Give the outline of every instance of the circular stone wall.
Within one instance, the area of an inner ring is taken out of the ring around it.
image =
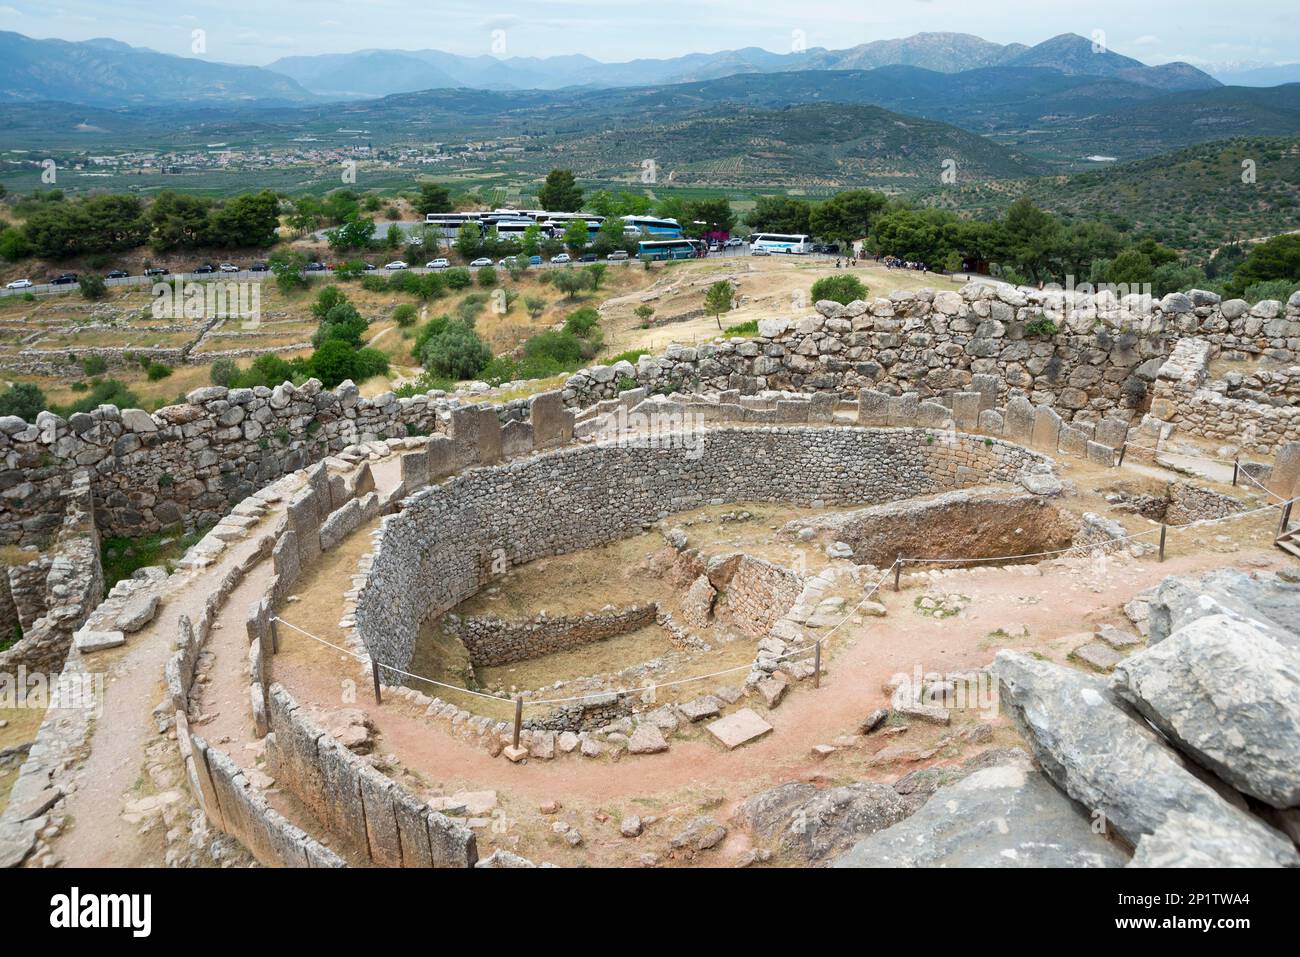
[[[421,622],[458,604],[507,567],[629,536],[665,516],[712,502],[749,501],[872,505],[989,482],[1011,481],[1028,465],[1049,462],[1044,456],[996,439],[915,429],[795,427],[791,428],[722,428],[691,436],[688,443],[660,434],[656,448],[619,442],[568,448],[495,467],[474,469],[410,497],[399,514],[386,519],[368,576],[359,596],[356,613],[357,630],[371,656],[386,666],[407,668]]]

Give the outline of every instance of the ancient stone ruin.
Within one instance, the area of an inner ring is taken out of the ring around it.
[[[1300,302],[1243,308],[1199,293],[1167,298],[1139,321],[1128,303],[1101,301],[1052,341],[1025,331],[1044,303],[1034,291],[975,284],[960,293],[910,294],[761,322],[758,334],[577,372],[561,389],[500,403],[490,393],[362,398],[355,387],[203,388],[156,414],[106,407],[82,416],[0,421],[8,477],[0,524],[11,557],[0,590],[2,623],[23,636],[0,656],[0,671],[53,676],[29,741],[1,752],[0,862],[6,866],[113,865],[353,867],[714,866],[1295,866],[1300,863],[1300,577],[1291,504],[1300,492],[1294,367],[1211,377],[1211,359],[1293,362],[1300,340]],[[192,535],[174,567],[143,567],[104,592],[100,537]],[[27,681],[5,713],[38,699]]]

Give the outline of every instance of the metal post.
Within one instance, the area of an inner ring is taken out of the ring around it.
[[[1276,537],[1280,539],[1287,533],[1290,522],[1291,511],[1293,503],[1288,501],[1282,508],[1278,532]]]
[[[273,654],[278,654],[279,650],[278,627],[277,628],[278,618],[272,617],[270,621],[270,627],[273,651]]]
[[[379,664],[376,659],[372,659],[372,670],[373,684],[376,704],[382,704],[380,685]]]
[[[1119,452],[1118,462],[1116,463],[1116,467],[1121,467],[1123,463],[1127,448],[1127,441],[1121,445]]]
[[[1238,480],[1240,467],[1240,462],[1239,457],[1234,457],[1234,467],[1232,479],[1232,484],[1234,487],[1238,484]]]
[[[820,688],[821,659],[821,641],[819,638],[814,647],[814,688]]]
[[[515,702],[515,714],[513,732],[512,746],[517,749],[520,745],[520,741],[523,704],[522,697],[516,697]]]
[[[894,580],[894,591],[899,591],[900,587],[901,571],[903,562],[901,553],[899,553],[896,559]]]
[[[1162,522],[1159,543],[1159,561],[1162,562],[1165,560],[1165,549],[1166,543],[1167,525]]]

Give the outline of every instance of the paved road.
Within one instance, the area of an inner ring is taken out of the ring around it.
[[[273,272],[242,270],[234,273],[172,273],[166,276],[131,276],[124,278],[104,280],[107,287],[130,286],[142,286],[179,279],[183,281],[260,281],[273,277]],[[70,293],[80,290],[80,283],[56,285],[45,283],[22,289],[0,289],[0,298],[20,296],[30,293],[37,296],[46,296]],[[721,258],[748,255],[748,246],[725,249],[720,253],[710,254],[710,258]],[[304,273],[307,278],[332,275],[329,271]],[[541,267],[533,266],[529,268],[556,268],[567,264],[555,264],[544,262]],[[409,271],[419,273],[434,271],[420,266],[413,266]],[[385,272],[380,263],[375,272]],[[589,265],[575,262],[567,265]]]

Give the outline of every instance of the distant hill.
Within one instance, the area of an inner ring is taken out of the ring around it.
[[[583,178],[634,181],[643,157],[655,160],[660,184],[735,188],[791,182],[812,189],[870,185],[894,191],[938,181],[946,161],[954,161],[960,174],[980,178],[1017,177],[1039,172],[1043,167],[978,136],[940,122],[901,115],[878,107],[831,104],[810,104],[775,110],[735,107],[682,120],[632,124],[575,138],[557,137],[540,166],[561,162]]]
[[[1300,227],[1300,137],[1280,138],[1251,137],[1206,143],[1124,164],[1070,176],[1053,176],[1011,183],[965,183],[958,189],[924,189],[918,196],[924,203],[982,216],[996,215],[1020,195],[1028,195],[1036,204],[1068,216],[1091,219],[1109,217],[1148,232],[1172,247],[1205,255],[1225,243],[1277,234]],[[1243,160],[1253,162],[1254,183],[1243,182]]]
[[[168,55],[104,39],[75,43],[59,40],[37,40],[12,32],[0,32],[0,102],[57,100],[107,107],[165,102],[218,103],[307,102],[316,98],[291,79],[259,67],[231,65]]]

